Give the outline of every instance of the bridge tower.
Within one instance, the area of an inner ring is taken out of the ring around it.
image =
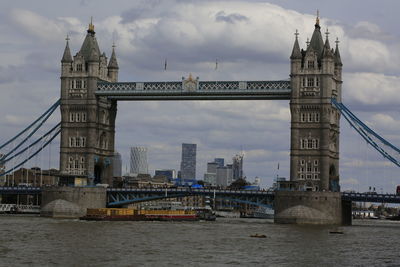
[[[292,92],[290,104],[291,116],[291,145],[290,168],[290,180],[295,183],[298,190],[319,191],[340,191],[339,182],[339,129],[340,113],[331,103],[331,97],[336,98],[340,103],[341,99],[342,71],[342,65],[337,40],[335,50],[331,49],[328,37],[329,33],[327,29],[325,42],[323,40],[318,15],[311,41],[307,41],[306,50],[300,49],[297,30],[291,57],[291,82]]]
[[[113,172],[112,159],[114,152],[115,120],[117,109],[116,101],[109,100],[105,97],[95,97],[98,80],[113,82],[118,81],[118,65],[114,45],[109,62],[105,53],[101,53],[95,35],[94,26],[91,21],[84,41],[78,53],[72,58],[67,37],[66,47],[61,62],[61,131],[60,154],[60,171],[62,183],[88,184],[107,183],[111,184]]]

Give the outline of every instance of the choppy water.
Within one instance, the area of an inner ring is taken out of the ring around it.
[[[0,266],[30,265],[35,266],[204,266],[230,266],[234,265],[247,266],[400,266],[400,222],[380,221],[355,221],[355,226],[339,228],[345,232],[342,236],[329,234],[330,227],[306,227],[272,224],[270,220],[247,219],[219,219],[215,222],[93,222],[74,220],[60,220],[28,216],[0,215]],[[249,236],[256,233],[267,235],[265,239],[252,238]]]

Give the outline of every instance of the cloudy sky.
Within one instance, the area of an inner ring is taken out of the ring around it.
[[[289,58],[293,44],[295,29],[299,30],[299,40],[303,48],[314,27],[316,10],[320,9],[322,32],[329,28],[331,45],[338,36],[344,69],[343,102],[367,124],[394,144],[400,146],[399,86],[400,82],[400,34],[398,13],[400,2],[395,0],[346,0],[326,1],[316,0],[224,1],[142,0],[132,1],[80,0],[60,1],[48,0],[24,1],[0,1],[0,130],[1,144],[31,122],[60,97],[60,61],[65,45],[65,36],[69,35],[72,55],[78,51],[83,41],[90,18],[92,15],[100,48],[109,56],[114,40],[120,67],[120,81],[152,81],[179,80],[190,73],[202,80],[266,80],[287,79],[289,75]],[[264,186],[271,185],[276,174],[289,177],[289,147],[290,117],[288,101],[211,101],[193,102],[118,102],[116,147],[123,157],[125,170],[130,146],[143,145],[148,147],[150,170],[161,168],[179,169],[182,142],[198,143],[197,177],[202,179],[206,163],[216,157],[224,157],[229,163],[233,155],[243,150],[245,154],[244,171],[250,181],[259,175]],[[395,185],[400,184],[397,167],[386,161],[357,135],[342,117],[341,126],[341,166],[340,173],[342,188],[363,191],[373,185],[378,191],[393,192]],[[49,164],[49,151],[29,162],[26,166],[41,165],[45,168],[58,166],[58,141],[51,146],[51,159]],[[59,121],[59,113],[51,118],[49,127]],[[164,59],[168,58],[168,69],[164,71]],[[215,59],[220,63],[215,71]]]

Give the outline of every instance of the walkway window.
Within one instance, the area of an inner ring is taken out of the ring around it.
[[[314,78],[309,78],[311,77],[307,78],[307,87],[314,87]]]
[[[315,122],[319,122],[320,118],[318,117],[320,117],[318,112],[316,113],[315,114]]]
[[[306,120],[306,113],[301,113],[301,122],[305,122]]]

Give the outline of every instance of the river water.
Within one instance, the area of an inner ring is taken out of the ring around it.
[[[174,266],[339,266],[400,266],[400,222],[371,220],[355,220],[353,226],[339,228],[344,234],[330,234],[331,227],[319,227],[284,225],[273,224],[271,220],[253,219],[232,219],[218,218],[216,222],[93,222],[44,218],[33,216],[0,215],[0,266]],[[268,238],[251,238],[250,234],[265,234]]]

